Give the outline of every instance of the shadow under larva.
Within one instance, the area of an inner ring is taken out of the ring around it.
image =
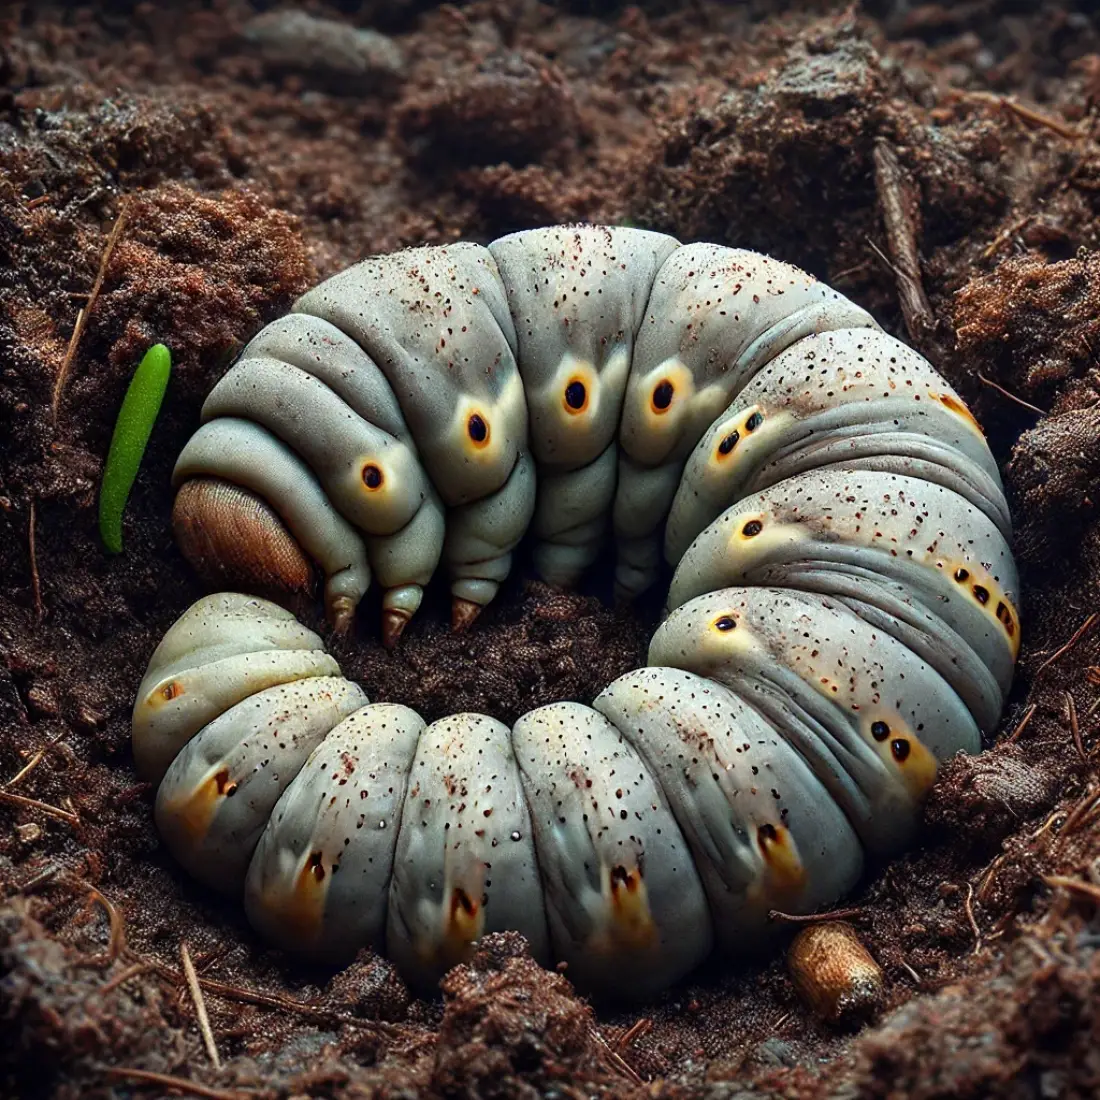
[[[588,706],[565,701],[534,710],[510,728],[486,715],[460,713],[428,725],[407,706],[369,703],[311,632],[273,602],[225,591],[196,602],[169,631],[152,657],[133,712],[133,747],[140,772],[157,783],[156,822],[171,851],[196,878],[243,899],[252,924],[273,942],[306,956],[339,962],[369,944],[385,951],[414,985],[427,989],[487,931],[519,929],[543,964],[565,963],[577,987],[598,996],[648,997],[685,976],[713,951],[756,952],[770,938],[769,909],[803,913],[835,901],[860,879],[865,854],[890,855],[911,842],[940,761],[978,749],[1001,715],[1020,644],[1010,520],[996,464],[965,403],[922,357],[881,330],[865,311],[797,269],[759,254],[623,228],[560,226],[510,235],[484,247],[466,243],[371,258],[322,283],[256,336],[211,393],[175,469],[174,531],[188,559],[214,586],[304,593],[319,566],[329,622],[343,631],[372,582],[382,588],[382,638],[394,646],[437,571],[450,580],[455,628],[468,628],[510,571],[513,549],[529,534],[539,574],[555,585],[572,586],[612,538],[618,595],[627,600],[654,584],[662,557],[676,568],[647,666],[616,679]]]

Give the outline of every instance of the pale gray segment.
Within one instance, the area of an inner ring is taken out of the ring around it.
[[[402,816],[390,891],[386,938],[387,952],[407,981],[422,989],[431,989],[446,970],[468,956],[473,942],[488,932],[517,930],[525,936],[537,961],[548,965],[551,953],[532,830],[508,727],[486,715],[462,713],[434,722],[422,733],[411,770]]]
[[[147,672],[139,686],[132,716],[132,747],[138,773],[146,780],[158,784],[178,753],[197,732],[225,711],[247,697],[274,685],[311,677],[340,675],[337,662],[321,649],[274,649],[240,653],[194,664],[190,656],[182,658],[178,668],[172,664]]]
[[[451,591],[457,597],[481,605],[489,603],[510,571],[513,551],[530,525],[535,506],[536,472],[530,453],[525,451],[518,458],[515,468],[500,490],[475,502],[451,509],[448,515],[443,557],[452,578]]]
[[[741,501],[703,531],[683,556],[671,583],[667,606],[676,607],[697,595],[727,586],[744,584],[798,588],[844,599],[876,626],[911,646],[916,647],[969,703],[982,729],[994,729],[1012,680],[1019,639],[1016,571],[1009,546],[990,520],[953,491],[922,480],[879,472],[852,472],[828,469],[794,477]]]
[[[299,313],[291,313],[268,324],[244,348],[241,358],[275,358],[316,376],[368,422],[399,440],[411,441],[411,435],[399,404],[385,376],[375,362],[347,335],[321,318]]]
[[[980,429],[960,398],[919,354],[879,330],[855,329],[819,334],[799,341],[756,374],[701,438],[684,468],[665,532],[665,559],[674,565],[703,528],[742,497],[809,470],[831,466],[906,474],[935,482],[962,495],[1010,538],[1011,522],[996,463]]]
[[[670,463],[654,467],[640,465],[620,451],[618,461],[618,481],[613,504],[612,521],[616,553],[615,588],[617,601],[628,602],[652,586],[660,573],[662,544],[659,527],[675,495],[681,472],[680,464]]]
[[[353,610],[369,587],[371,575],[363,539],[336,510],[307,466],[286,446],[265,429],[247,420],[227,418],[206,423],[191,437],[178,458],[173,473],[173,486],[177,488],[185,479],[201,476],[219,477],[256,492],[272,507],[304,550],[325,571],[326,608],[345,606]]]
[[[532,819],[555,958],[566,963],[568,977],[579,987],[606,998],[637,997],[652,994],[686,975],[712,951],[713,935],[707,901],[688,847],[660,789],[635,750],[603,716],[581,704],[562,702],[525,714],[513,728],[513,742]]]
[[[806,336],[829,330],[878,326],[870,315],[837,292],[790,265],[756,253],[709,244],[691,244],[675,250],[658,271],[646,314],[638,334],[619,436],[624,461],[620,465],[615,513],[615,534],[660,541],[660,530],[671,506],[684,462],[706,429],[756,373],[787,348]],[[624,594],[635,594],[655,581],[656,571],[638,569],[645,556],[634,550],[618,581]],[[675,476],[662,482],[662,491],[641,493],[635,484],[646,468],[668,466]],[[662,382],[673,388],[664,410],[654,403]],[[649,526],[645,532],[637,528],[643,519]]]
[[[531,449],[540,468],[560,472],[585,467],[605,451],[616,435],[637,331],[642,322],[656,271],[679,243],[672,237],[639,229],[572,225],[522,231],[497,240],[488,246],[498,266],[515,326],[518,366],[525,390],[530,421]],[[570,413],[564,391],[575,375],[585,389],[586,409]]]
[[[411,444],[402,442],[365,420],[324,383],[303,370],[271,358],[243,358],[216,384],[203,405],[202,418],[205,423],[221,417],[237,417],[258,423],[286,444],[309,466],[333,504],[347,520],[369,535],[390,535],[408,523],[430,495],[430,483]],[[364,478],[371,467],[380,474],[380,483],[372,489]]]
[[[515,360],[515,334],[504,291],[492,255],[481,245],[461,243],[439,247],[419,248],[367,259],[321,283],[294,303],[293,312],[321,317],[349,335],[383,371],[400,405],[431,478],[445,503],[452,506],[476,500],[501,488],[527,444],[527,413]],[[478,410],[489,427],[489,444],[481,449],[471,446],[467,419]]]
[[[170,667],[176,671],[229,656],[266,649],[324,649],[324,644],[320,636],[300,624],[289,611],[270,601],[245,594],[222,592],[203,597],[194,603],[173,623],[156,648],[148,664],[146,676]]]
[[[975,753],[980,749],[980,733],[963,701],[937,672],[894,638],[870,626],[839,602],[814,594],[763,588],[731,588],[705,594],[679,607],[659,628],[650,644],[649,663],[683,668],[726,685],[764,716],[809,765],[849,819],[868,851],[894,854],[913,839],[922,802],[935,779],[938,764],[960,751]]]
[[[541,577],[549,583],[565,588],[575,587],[584,572],[595,560],[605,540],[609,525],[609,515],[617,477],[618,447],[612,442],[603,453],[587,466],[561,474],[542,473],[539,479],[535,514],[532,523],[532,530],[537,540],[533,552],[535,565]]]
[[[725,951],[739,955],[757,951],[778,930],[768,911],[803,913],[832,904],[856,884],[863,869],[862,848],[849,822],[799,754],[746,702],[719,683],[676,668],[646,667],[619,677],[592,704],[622,732],[656,779],[689,846],[711,908],[717,941]]]
[[[250,863],[245,886],[245,908],[251,924],[266,938],[291,952],[326,961],[347,962],[364,946],[382,949],[393,860],[409,772],[423,722],[415,712],[401,705],[376,703],[358,710],[332,730],[311,755],[277,803]]]
[[[498,265],[515,325],[519,370],[523,380],[530,423],[531,446],[540,474],[535,560],[545,580],[568,585],[597,554],[617,477],[614,464],[605,460],[617,434],[637,330],[641,324],[657,269],[679,244],[674,238],[645,230],[600,226],[568,225],[525,231],[500,238],[488,246]]]
[[[360,687],[342,677],[315,677],[269,688],[239,702],[204,727],[176,756],[160,785],[156,803],[156,821],[159,832],[178,861],[198,880],[220,892],[241,895],[251,855],[279,797],[301,768],[306,758],[335,725],[370,701]]]

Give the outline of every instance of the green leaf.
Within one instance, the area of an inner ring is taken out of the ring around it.
[[[148,350],[135,372],[120,409],[104,470],[100,496],[99,527],[102,540],[109,551],[119,553],[122,549],[122,521],[124,510],[164,397],[171,369],[171,354],[166,346],[158,343]]]

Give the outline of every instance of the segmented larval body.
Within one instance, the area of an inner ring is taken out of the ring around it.
[[[186,611],[154,653],[134,707],[133,736],[138,769],[158,785],[156,819],[166,843],[196,878],[243,899],[252,923],[272,941],[303,955],[341,962],[367,944],[385,951],[414,985],[428,987],[486,931],[519,929],[543,964],[563,963],[578,986],[598,996],[647,996],[685,976],[714,949],[751,954],[770,937],[769,910],[804,912],[834,902],[860,879],[865,853],[891,855],[910,842],[939,764],[959,751],[975,752],[1000,719],[1021,636],[1008,511],[995,461],[965,404],[922,357],[880,330],[864,311],[796,269],[760,255],[629,229],[572,226],[369,259],[320,285],[254,339],[212,392],[176,468],[175,528],[187,556],[218,582],[302,592],[320,565],[331,623],[344,630],[373,577],[383,587],[384,639],[395,644],[438,566],[450,576],[457,626],[467,625],[509,572],[513,548],[530,531],[540,572],[554,584],[573,584],[612,535],[621,595],[637,594],[656,579],[662,551],[675,570],[647,666],[617,679],[588,706],[564,701],[527,713],[511,729],[487,715],[458,714],[428,725],[407,706],[369,703],[360,687],[344,679],[319,638],[270,601],[229,592],[208,596]]]

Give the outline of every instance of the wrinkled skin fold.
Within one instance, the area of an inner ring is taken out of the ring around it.
[[[675,570],[646,665],[617,679],[590,704],[558,702],[523,715],[511,729],[487,715],[457,714],[428,725],[407,706],[369,702],[364,688],[345,679],[320,638],[272,601],[231,591],[210,595],[186,610],[153,653],[133,710],[133,746],[139,771],[158,786],[155,815],[164,842],[194,877],[243,901],[251,923],[272,943],[339,964],[367,945],[386,952],[413,986],[426,991],[488,931],[519,929],[537,958],[598,998],[647,998],[683,978],[714,951],[751,956],[774,937],[768,911],[806,912],[833,903],[859,881],[866,856],[887,857],[912,843],[938,766],[958,752],[977,752],[1000,718],[1021,644],[1010,517],[994,457],[962,400],[921,356],[882,331],[865,311],[794,267],[754,253],[623,228],[560,226],[502,238],[371,258],[323,283],[255,337],[213,391],[175,469],[177,534],[186,555],[220,583],[302,590],[308,569],[320,570],[330,625],[345,631],[372,582],[382,586],[383,640],[395,645],[437,571],[450,579],[456,628],[467,628],[510,571],[514,548],[527,535],[544,579],[572,586],[612,538],[618,596],[629,600],[656,582],[663,560]]]

